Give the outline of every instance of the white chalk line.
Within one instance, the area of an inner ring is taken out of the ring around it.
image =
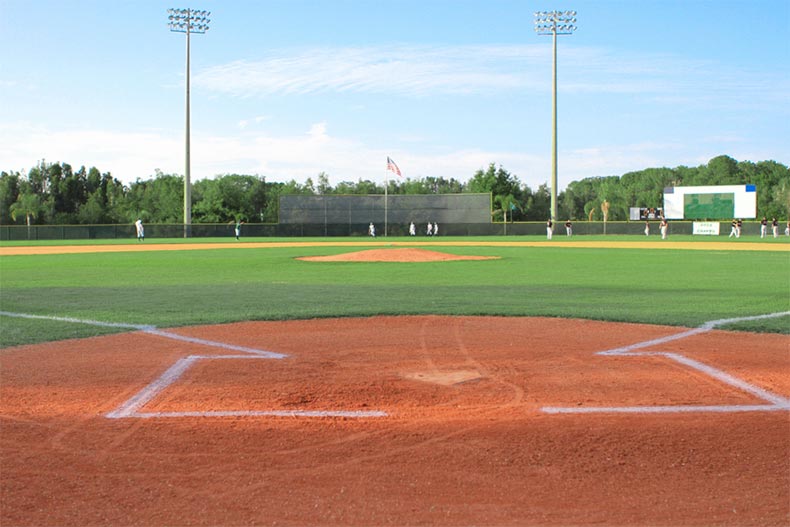
[[[202,345],[249,353],[243,356],[221,355],[193,355],[180,359],[159,377],[115,410],[105,415],[109,418],[136,418],[202,416],[292,416],[325,417],[372,417],[385,416],[386,412],[374,411],[291,411],[269,410],[264,411],[144,412],[138,411],[182,376],[197,360],[230,358],[239,359],[282,359],[287,355],[181,335],[158,329],[154,326],[104,322],[66,317],[46,316],[0,311],[0,316],[5,316],[60,321],[110,327],[128,328],[163,337]],[[790,316],[790,311],[775,313],[710,321],[697,328],[667,336],[595,353],[604,356],[663,356],[689,367],[771,403],[770,405],[728,405],[706,406],[697,405],[608,407],[542,407],[541,411],[548,414],[591,413],[656,413],[691,412],[740,412],[790,410],[790,399],[777,395],[711,366],[676,353],[664,352],[638,352],[634,351],[708,332],[719,326],[741,322]]]
[[[112,323],[86,319],[80,319],[69,317],[48,316],[0,311],[0,316],[5,316],[21,318],[48,320],[82,324],[103,327],[125,328],[144,332],[153,335],[175,340],[179,340],[211,347],[216,347],[233,351],[239,351],[274,359],[285,358],[287,355],[214,341],[181,335],[164,330],[159,329],[155,326],[151,325],[143,325],[124,323]]]
[[[646,352],[637,352],[636,350],[654,346],[708,332],[720,326],[740,322],[790,316],[790,311],[710,321],[697,328],[668,336],[641,342],[626,346],[595,353],[604,356],[662,356],[707,375],[721,382],[751,394],[769,403],[768,405],[718,405],[712,406],[698,405],[605,407],[542,407],[541,412],[553,414],[612,413],[667,413],[690,412],[757,412],[790,410],[790,399],[776,394],[747,382],[712,366],[677,353],[656,351]]]
[[[289,410],[264,410],[177,412],[140,412],[141,409],[174,383],[190,368],[200,360],[247,359],[283,359],[289,355],[186,336],[159,329],[155,326],[124,323],[114,323],[69,317],[49,316],[0,311],[0,316],[57,321],[106,327],[123,328],[139,331],[155,336],[211,347],[246,353],[246,355],[190,355],[177,361],[160,376],[114,410],[104,415],[109,419],[131,418],[196,417],[257,416],[290,417],[325,417],[357,418],[380,417],[388,415],[383,411],[323,410],[299,411]]]
[[[110,413],[105,416],[109,418],[119,418],[132,417],[136,415],[140,409],[177,380],[189,369],[198,358],[194,355],[179,359],[179,360],[159,377],[134,396]]]
[[[341,418],[364,418],[385,417],[389,414],[383,411],[362,411],[340,410],[336,411],[330,410],[264,410],[258,411],[252,410],[246,411],[195,411],[173,412],[141,412],[131,416],[144,419],[153,418],[203,417],[313,417],[324,418],[328,417]]]
[[[260,356],[261,358],[280,359],[287,357],[287,355],[278,353],[224,343],[193,337],[185,336],[161,330],[155,329],[148,329],[142,330],[146,333],[171,339],[202,345],[221,348],[233,351],[238,351]]]
[[[611,413],[650,414],[667,413],[724,413],[785,411],[790,409],[790,405],[719,405],[697,406],[690,405],[686,406],[643,406],[621,407],[543,407],[540,411],[550,414],[578,414]]]
[[[4,311],[0,311],[0,316],[4,316],[20,318],[48,320],[82,324],[106,327],[124,328],[138,330],[144,330],[153,329],[155,326],[145,325],[140,325],[124,323],[113,323],[84,319],[79,319],[68,317],[49,316],[10,312]]]

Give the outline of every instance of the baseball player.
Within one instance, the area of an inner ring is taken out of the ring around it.
[[[135,223],[136,230],[137,236],[138,241],[144,241],[144,228],[142,222],[140,218],[138,218]]]

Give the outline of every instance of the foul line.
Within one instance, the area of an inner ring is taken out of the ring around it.
[[[769,314],[708,321],[700,327],[672,335],[595,353],[604,356],[662,356],[757,397],[769,403],[768,405],[733,405],[699,406],[690,405],[674,406],[589,407],[542,407],[541,412],[552,414],[609,413],[666,413],[689,412],[741,412],[790,410],[790,399],[773,393],[711,366],[677,353],[656,351],[650,352],[642,352],[634,351],[710,332],[717,327],[734,323],[790,316],[790,311]]]
[[[212,347],[216,347],[228,350],[248,353],[268,358],[276,359],[288,357],[287,355],[214,341],[186,336],[171,332],[159,329],[155,326],[151,325],[143,325],[124,323],[114,323],[85,319],[80,319],[69,317],[48,316],[31,314],[0,311],[0,316],[6,316],[19,318],[47,320],[74,323],[104,327],[124,328],[143,332],[149,334],[166,338]]]

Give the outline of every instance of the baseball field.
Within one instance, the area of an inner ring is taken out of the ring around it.
[[[677,236],[669,240],[593,236],[577,238],[464,238],[168,240],[0,245],[0,525],[701,525],[790,525],[790,244],[786,238],[724,242]]]

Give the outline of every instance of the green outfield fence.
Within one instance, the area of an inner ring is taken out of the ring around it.
[[[29,227],[21,225],[0,225],[0,241],[118,239],[136,239],[136,232],[133,224],[123,225],[34,225]],[[299,223],[283,224],[249,223],[242,226],[242,237],[342,237],[367,236],[369,223]],[[546,230],[544,222],[521,222],[504,224],[500,223],[439,223],[439,236],[503,236],[546,235]],[[184,238],[186,232],[188,237],[201,238],[234,238],[233,225],[225,224],[145,224],[146,238]],[[644,222],[573,222],[573,235],[644,235]],[[669,223],[669,235],[692,235],[692,221],[677,221]],[[387,236],[408,236],[408,224],[389,222]],[[749,222],[743,224],[743,236],[759,235],[759,222]],[[730,222],[720,222],[720,236],[726,237],[730,231]],[[554,236],[565,236],[564,221],[555,225]],[[659,236],[659,221],[651,222],[651,236]],[[426,224],[416,224],[418,238],[426,235]],[[384,235],[384,225],[376,222],[376,232],[380,237]]]

